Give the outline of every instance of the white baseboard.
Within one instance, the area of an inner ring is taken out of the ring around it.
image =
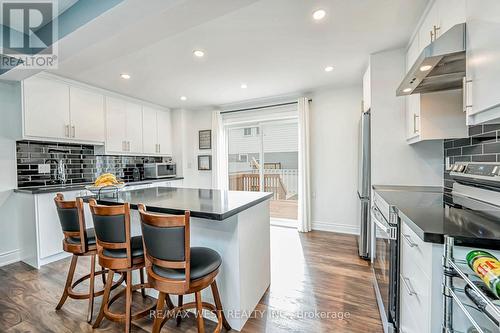
[[[21,252],[18,248],[14,250],[9,251],[2,253],[0,253],[0,267],[3,266],[20,261],[21,261]]]
[[[360,231],[359,226],[355,226],[348,224],[336,223],[332,222],[314,221],[312,223],[312,229],[315,230],[321,231],[334,232],[348,234],[359,235]]]

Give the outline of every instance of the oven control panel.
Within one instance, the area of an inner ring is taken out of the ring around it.
[[[500,181],[500,162],[459,162],[452,165],[450,171],[450,175],[453,177],[467,178],[476,179],[486,179],[494,181]]]

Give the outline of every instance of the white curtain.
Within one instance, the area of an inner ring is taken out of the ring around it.
[[[228,189],[227,157],[226,148],[226,142],[224,128],[221,111],[213,111],[212,116],[212,155],[213,160],[212,167],[212,188],[224,190]]]
[[[309,99],[304,97],[305,98],[299,98],[298,103],[299,135],[298,173],[299,177],[298,182],[298,231],[303,232],[308,232],[312,230],[311,214],[310,183],[310,150],[309,107]]]

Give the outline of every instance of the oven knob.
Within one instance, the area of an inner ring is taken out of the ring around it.
[[[455,163],[452,168],[453,173],[454,172],[457,171],[458,167],[457,163],[456,165]]]
[[[463,172],[465,169],[465,165],[460,165],[458,169],[458,172]]]
[[[493,169],[492,174],[496,175],[498,170],[498,166],[495,166]]]

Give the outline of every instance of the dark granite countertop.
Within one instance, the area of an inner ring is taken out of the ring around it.
[[[81,184],[55,185],[47,186],[28,187],[15,189],[14,191],[18,193],[36,194],[51,193],[63,192],[72,191],[82,190],[91,183],[83,183]],[[128,186],[133,186],[151,184],[156,182],[160,182],[180,180],[184,179],[184,177],[171,177],[173,178],[153,179],[147,179],[140,181],[131,182],[127,182],[125,188]]]
[[[456,245],[485,247],[495,249],[500,249],[500,208],[492,205],[463,196],[452,194],[439,187],[388,186],[373,186],[374,190],[390,205],[395,207],[400,218],[425,242],[443,243],[445,235],[454,236]]]
[[[137,203],[143,203],[151,211],[170,214],[182,214],[187,210],[191,211],[191,217],[196,217],[220,221],[228,218],[240,212],[271,198],[273,194],[264,192],[223,191],[221,190],[166,187],[157,187],[125,191],[120,191],[117,198],[113,193],[101,195],[97,200],[99,204],[105,204],[110,205],[118,203],[129,202],[132,209],[137,209]],[[86,201],[95,195],[90,197],[83,197]]]

